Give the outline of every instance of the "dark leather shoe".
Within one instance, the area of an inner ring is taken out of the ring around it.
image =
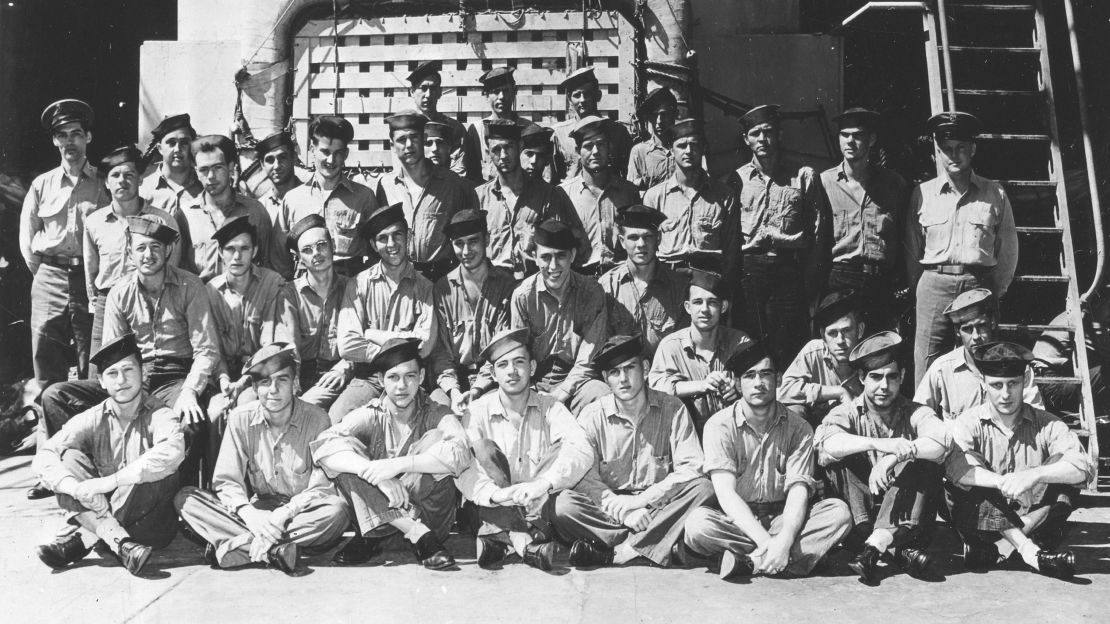
[[[423,535],[412,547],[417,558],[427,569],[436,570],[445,570],[455,567],[456,563],[453,557],[435,536],[430,532]]]
[[[36,553],[41,561],[53,569],[61,569],[84,558],[91,550],[84,545],[79,534],[73,533],[63,538],[61,538],[49,543],[37,546]]]
[[[927,570],[932,561],[932,557],[922,550],[910,547],[896,547],[893,552],[893,561],[910,576],[916,579],[920,579],[924,578]]]
[[[215,546],[209,543],[204,546],[204,555],[203,555],[205,563],[214,568],[218,568],[220,567]]]
[[[119,551],[117,556],[126,569],[133,575],[138,576],[149,559],[152,553],[152,548],[132,540],[124,540],[119,543]]]
[[[965,569],[975,571],[983,571],[988,570],[997,566],[999,562],[1000,554],[995,544],[991,543],[982,543],[978,544],[970,543],[965,543],[964,548],[964,565]]]
[[[296,568],[298,553],[297,544],[290,542],[277,543],[269,549],[268,556],[269,564],[287,574],[293,573]]]
[[[1067,550],[1063,550],[1055,552],[1042,550],[1038,552],[1037,556],[1039,569],[1040,574],[1054,578],[1065,579],[1073,576],[1075,569],[1075,556],[1073,552]]]
[[[40,482],[26,490],[26,498],[30,500],[38,500],[51,497],[55,493]]]
[[[614,554],[612,549],[603,544],[585,540],[576,540],[572,545],[569,554],[569,564],[576,568],[587,568],[598,567],[612,564]]]
[[[860,579],[867,584],[874,584],[877,579],[877,565],[880,555],[879,551],[874,547],[869,545],[864,547],[864,550],[848,562],[848,566],[859,575]]]
[[[333,562],[339,565],[359,565],[365,563],[374,557],[380,554],[382,549],[378,540],[359,536],[350,539],[343,548],[334,555]]]
[[[528,565],[545,572],[550,572],[553,568],[553,561],[555,550],[555,543],[550,541],[541,543],[532,543],[527,545],[523,557],[523,562]]]
[[[485,569],[495,569],[503,562],[508,553],[509,547],[505,544],[488,537],[477,537],[477,563],[480,568]]]
[[[688,548],[683,540],[679,540],[672,546],[670,555],[670,567],[688,569],[688,568],[711,567],[713,562],[711,558],[700,554]]]
[[[730,580],[753,575],[755,567],[754,563],[747,554],[730,551],[726,551],[722,554],[720,569],[718,573],[721,580]]]

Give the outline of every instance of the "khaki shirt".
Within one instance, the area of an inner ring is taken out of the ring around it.
[[[433,354],[438,387],[448,393],[463,386],[462,378],[468,375],[476,375],[475,381],[466,384],[483,392],[495,386],[487,363],[480,357],[480,353],[497,333],[511,326],[510,301],[517,282],[506,270],[491,266],[476,303],[472,306],[468,300],[461,267],[457,267],[436,282],[433,291],[439,327],[438,331],[439,345]]]
[[[489,236],[487,247],[487,257],[495,265],[523,275],[526,258],[532,258],[535,248],[533,236],[534,228],[548,219],[552,219],[565,223],[574,231],[580,242],[578,258],[588,258],[590,253],[590,243],[580,219],[571,201],[560,188],[525,175],[523,188],[511,207],[508,203],[500,179],[496,177],[476,189],[481,209],[487,212],[487,229]]]
[[[899,238],[903,233],[909,194],[909,187],[903,178],[894,172],[878,166],[870,166],[870,176],[861,189],[851,189],[845,169],[845,162],[821,173],[821,183],[828,199],[832,222],[832,262],[862,261],[889,267],[895,266],[902,249]]]
[[[371,329],[408,334],[421,340],[421,356],[427,356],[435,345],[437,326],[434,307],[432,283],[416,272],[411,262],[406,262],[398,283],[394,284],[387,278],[380,262],[348,280],[337,325],[339,352],[344,359],[354,362],[369,362],[378,352],[380,345],[364,337],[364,330]]]
[[[216,373],[238,375],[241,364],[249,358],[263,346],[275,342],[295,343],[295,321],[296,295],[291,285],[274,271],[251,265],[251,278],[244,293],[238,293],[230,288],[225,274],[217,275],[207,286],[217,295],[213,300],[214,317],[221,336],[223,366]]]
[[[565,121],[555,123],[552,127],[554,132],[552,138],[554,146],[551,167],[553,172],[552,181],[558,181],[576,177],[581,171],[579,151],[571,133],[580,120],[571,113]],[[610,163],[615,173],[622,178],[627,174],[629,157],[633,144],[632,136],[622,123],[614,122],[609,125]],[[605,116],[602,112],[597,115]]]
[[[734,194],[728,186],[710,178],[706,173],[699,187],[689,186],[681,182],[673,175],[647,191],[643,198],[643,204],[661,211],[667,219],[660,225],[658,257],[666,261],[680,261],[695,253],[720,256],[723,271],[728,272],[739,267],[742,240],[740,236]]]
[[[576,259],[576,265],[610,267],[625,255],[619,239],[619,229],[615,222],[618,208],[640,202],[639,190],[630,182],[614,174],[609,184],[604,188],[598,188],[589,184],[582,175],[577,175],[563,182],[560,187],[570,199],[583,226],[591,248],[590,255]]]
[[[671,150],[664,146],[654,134],[646,140],[635,144],[631,149],[627,175],[627,179],[643,191],[661,183],[673,175],[675,168],[675,162]]]
[[[969,363],[965,348],[961,346],[935,360],[929,367],[914,395],[914,401],[929,406],[944,420],[952,420],[968,409],[986,403],[986,393],[982,386],[983,376]],[[1023,394],[1023,401],[1039,409],[1043,409],[1043,400],[1039,388],[1035,382],[1032,368],[1027,368],[1025,375]]]
[[[717,340],[712,354],[708,359],[699,354],[692,337],[693,328],[687,327],[676,331],[664,337],[660,342],[655,354],[649,374],[649,383],[653,389],[672,395],[676,395],[676,387],[679,382],[705,380],[710,372],[724,371],[724,363],[743,346],[753,341],[745,332],[720,325],[718,329]],[[711,416],[725,407],[721,399],[714,393],[696,395],[688,400],[700,422],[704,422]]]
[[[111,199],[93,166],[87,162],[75,181],[69,177],[60,166],[36,177],[24,198],[20,220],[19,241],[21,251],[28,268],[34,273],[40,262],[36,254],[82,259],[83,230],[86,217],[98,208],[109,203]]]
[[[83,253],[86,273],[86,288],[90,297],[101,291],[107,290],[135,268],[134,260],[128,257],[127,242],[127,223],[125,218],[119,217],[113,208],[112,203],[88,215],[85,220]],[[175,219],[164,211],[153,207],[150,203],[145,201],[136,215],[151,219],[176,230],[178,225]],[[181,258],[181,246],[179,241],[173,244],[171,253],[165,262],[172,266],[178,266]]]
[[[454,214],[462,210],[479,208],[479,202],[472,186],[450,171],[436,167],[429,161],[424,161],[430,173],[425,185],[416,197],[412,195],[404,168],[399,165],[393,172],[380,177],[376,193],[379,205],[386,206],[400,203],[409,227],[409,257],[413,263],[422,263],[454,259],[451,243],[447,238],[445,228]]]
[[[820,178],[811,167],[784,164],[772,175],[766,175],[752,160],[729,175],[726,182],[736,195],[744,245],[752,247],[752,253],[792,249],[821,249],[830,245],[827,236],[822,236],[824,215]]]
[[[163,173],[161,166],[153,172],[144,178],[140,185],[140,196],[149,201],[152,205],[176,218],[182,205],[194,202],[200,197],[204,190],[204,186],[199,180],[194,169],[190,168],[188,172],[188,179],[185,185],[179,186],[172,182]]]
[[[804,405],[810,408],[815,417],[823,418],[833,406],[826,401],[818,402],[818,397],[823,386],[841,386],[847,388],[854,398],[862,393],[862,385],[854,371],[850,372],[847,378],[842,378],[837,371],[837,362],[822,339],[812,339],[804,346],[783,374],[782,381],[778,391],[779,401],[789,405]]]
[[[640,335],[644,346],[643,356],[651,361],[661,340],[677,328],[689,325],[689,319],[684,306],[689,279],[685,276],[672,270],[664,264],[657,262],[653,276],[644,290],[640,291],[630,271],[629,262],[624,261],[600,277],[598,282],[602,290],[608,297],[608,327],[610,335]]]
[[[333,272],[331,286],[323,298],[310,285],[307,273],[296,279],[293,284],[296,296],[295,320],[296,324],[296,343],[299,354],[303,362],[314,360],[338,361],[333,370],[345,370],[349,364],[341,359],[338,344],[338,320],[349,278]]]
[[[254,264],[271,269],[284,276],[292,276],[292,258],[284,246],[284,239],[276,242],[272,221],[265,208],[256,200],[236,192],[233,204],[225,211],[209,205],[210,197],[205,191],[195,201],[183,203],[177,216],[182,236],[182,267],[196,274],[206,282],[225,271],[218,242],[211,237],[227,220],[245,215],[257,231],[256,247],[253,259]]]
[[[306,183],[288,191],[283,199],[277,229],[287,234],[299,220],[313,214],[323,216],[334,243],[336,260],[344,260],[354,257],[363,257],[369,255],[369,244],[359,233],[359,228],[378,207],[378,201],[371,189],[341,175],[335,188],[329,191],[324,190],[319,179],[315,175]]]
[[[815,432],[815,444],[819,463],[824,466],[840,461],[823,450],[825,441],[836,434],[845,433],[861,437],[881,439],[900,438],[912,441],[921,438],[931,439],[947,449],[950,445],[946,426],[929,407],[912,402],[900,396],[896,397],[891,418],[888,422],[870,410],[865,396],[861,395],[850,403],[838,405],[825,418]],[[868,451],[867,455],[873,467],[881,457],[877,451]]]

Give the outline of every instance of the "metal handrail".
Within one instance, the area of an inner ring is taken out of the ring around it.
[[[953,81],[951,57],[949,45],[946,10],[946,0],[937,0],[939,23],[939,29],[941,40],[941,45],[945,83],[947,90],[947,102],[949,111],[955,111],[955,89]]]

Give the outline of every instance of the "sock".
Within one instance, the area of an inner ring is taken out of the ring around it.
[[[887,529],[875,529],[865,542],[865,545],[870,545],[877,549],[880,553],[885,552],[892,545],[894,538],[893,533]]]
[[[1017,548],[1017,549],[1025,563],[1034,568],[1039,570],[1039,563],[1037,555],[1041,551],[1035,543],[1028,539],[1026,542]]]
[[[413,521],[412,526],[404,532],[404,538],[415,545],[425,534],[430,533],[430,529],[420,521]]]
[[[613,561],[614,565],[620,565],[625,564],[641,556],[626,540],[617,545],[614,550],[614,557]]]
[[[531,535],[529,533],[516,531],[508,532],[509,541],[516,553],[522,557],[524,556],[526,547],[531,544],[533,540]]]

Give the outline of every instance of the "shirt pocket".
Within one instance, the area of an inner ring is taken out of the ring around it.
[[[950,210],[944,207],[923,206],[919,216],[918,221],[924,232],[926,247],[932,250],[942,251],[948,248],[949,229],[952,216]]]
[[[42,219],[47,219],[60,218],[64,217],[68,202],[71,196],[71,191],[67,189],[64,191],[47,195],[44,200],[39,203],[37,207],[37,216]]]
[[[965,243],[970,247],[977,249],[984,255],[992,256],[994,252],[995,235],[1000,218],[991,205],[984,203],[980,203],[964,207],[967,212],[967,223],[966,234],[968,238]]]
[[[675,218],[669,218],[660,224],[660,232],[666,232],[668,233],[674,231],[679,225],[679,220],[676,216]]]
[[[695,236],[695,240],[699,248],[706,249],[720,249],[720,234],[723,224],[718,211],[717,215],[707,215],[699,216],[694,222]]]
[[[652,455],[653,483],[658,483],[668,476],[673,470],[673,457],[668,453],[661,455]]]
[[[771,198],[770,207],[777,212],[773,221],[781,232],[788,234],[800,232],[802,225],[802,195],[801,191],[792,187],[774,187],[771,191]]]

